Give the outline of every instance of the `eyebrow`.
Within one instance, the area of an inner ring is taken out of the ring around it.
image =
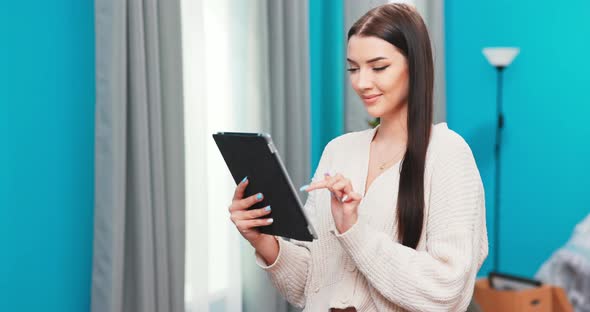
[[[367,64],[378,61],[379,60],[387,59],[385,57],[379,56],[380,57],[376,57],[371,59],[365,62],[367,63]],[[356,62],[348,58],[347,59],[349,62],[357,64]]]

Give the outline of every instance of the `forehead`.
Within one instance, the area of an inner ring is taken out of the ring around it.
[[[360,37],[355,35],[349,39],[347,47],[347,58],[348,58],[357,62],[362,62],[380,56],[395,59],[403,56],[395,46],[384,40],[376,37]]]

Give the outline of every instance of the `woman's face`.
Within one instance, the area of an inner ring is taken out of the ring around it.
[[[407,105],[408,85],[408,66],[405,56],[394,46],[388,42],[376,37],[360,37],[355,35],[348,40],[347,55],[349,76],[352,87],[363,101],[368,112],[374,118],[397,113]]]

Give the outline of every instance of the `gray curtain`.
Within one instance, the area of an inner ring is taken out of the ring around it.
[[[303,185],[310,179],[310,102],[308,14],[308,6],[307,1],[292,0],[282,1],[270,1],[269,3],[269,30],[270,92],[271,131],[277,140],[276,144],[295,185]]]
[[[256,1],[256,6],[262,10],[260,24],[247,26],[256,28],[252,31],[265,32],[264,41],[255,43],[262,46],[266,62],[260,65],[266,73],[262,75],[266,86],[264,99],[267,116],[265,116],[267,130],[272,136],[281,157],[295,185],[304,185],[310,178],[310,112],[308,2],[297,0],[268,0],[264,1]],[[300,311],[287,303],[273,287],[265,272],[256,266],[254,262],[253,249],[245,243],[242,250],[243,312],[265,312]]]
[[[429,30],[429,33],[432,44],[435,71],[434,92],[434,123],[437,123],[446,121],[446,93],[445,70],[445,43],[444,10],[444,0],[417,0],[417,5],[422,15]]]
[[[434,123],[446,121],[445,63],[444,44],[444,0],[415,0],[414,2],[416,7],[419,11],[428,27],[433,49],[435,70],[434,95]],[[367,121],[372,119],[365,110],[364,106],[351,86],[348,79],[345,80],[345,132],[362,130],[369,128]],[[363,1],[351,0],[345,0],[345,32],[347,33],[354,22],[372,8],[391,2],[387,0],[367,0]],[[345,59],[342,66],[345,66]]]
[[[95,210],[91,310],[115,312],[130,311],[155,312],[184,310],[184,174],[182,76],[180,32],[180,10],[178,0],[161,1],[151,0],[95,0],[96,63]]]

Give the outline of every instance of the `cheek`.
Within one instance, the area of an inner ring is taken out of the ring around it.
[[[407,96],[408,86],[408,80],[406,75],[398,73],[382,77],[379,81],[378,87],[382,90],[383,93],[387,93],[388,97],[394,97],[398,98]]]

